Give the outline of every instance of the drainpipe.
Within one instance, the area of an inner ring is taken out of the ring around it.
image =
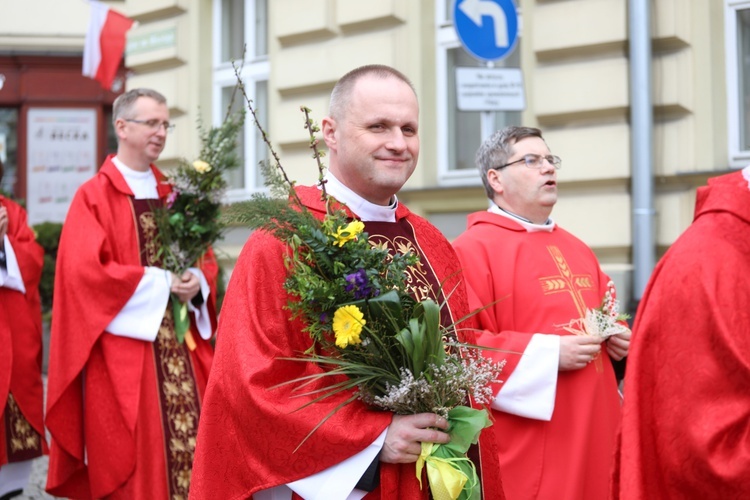
[[[655,223],[653,165],[653,112],[652,103],[650,7],[650,0],[629,0],[630,81],[631,124],[632,192],[633,217],[632,222],[633,260],[633,297],[635,306],[641,300],[646,286],[655,265]]]

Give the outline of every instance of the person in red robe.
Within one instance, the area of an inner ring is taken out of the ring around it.
[[[750,382],[750,288],[747,281],[750,270],[750,166],[740,171],[710,179],[707,186],[698,188],[694,221],[669,249],[655,268],[637,312],[625,384],[626,395],[613,479],[613,498],[623,500],[661,498],[750,498],[750,406],[747,399]]]
[[[446,420],[436,414],[398,415],[370,408],[359,400],[340,406],[352,393],[342,393],[299,409],[313,397],[296,395],[289,386],[272,387],[321,370],[318,364],[289,361],[313,345],[299,320],[291,321],[286,305],[290,298],[283,286],[288,272],[283,261],[289,250],[278,240],[263,231],[255,231],[245,245],[232,274],[220,319],[216,352],[200,424],[190,497],[196,499],[369,499],[428,499],[427,478],[421,491],[414,467],[423,442],[446,443]],[[323,135],[329,149],[330,167],[325,179],[327,193],[346,205],[350,216],[362,220],[373,244],[381,245],[393,252],[417,252],[422,264],[410,270],[415,297],[440,299],[440,282],[445,281],[444,289],[454,290],[442,312],[444,321],[456,322],[469,310],[465,288],[457,282],[455,252],[436,228],[398,202],[395,195],[415,169],[419,150],[417,101],[413,88],[404,75],[390,67],[375,65],[355,69],[339,80],[332,93],[329,116],[322,121]],[[474,461],[480,471],[483,499],[504,499],[491,433],[483,432]],[[296,190],[304,205],[322,219],[326,211],[316,187],[301,187]],[[330,413],[330,417],[301,444],[307,435]]]
[[[484,352],[487,356],[508,359],[502,374],[505,382],[499,387],[492,405],[501,468],[505,478],[505,494],[509,500],[531,499],[592,500],[607,499],[609,477],[620,411],[620,398],[610,358],[620,359],[627,354],[630,332],[626,328],[603,345],[600,337],[585,334],[578,320],[586,316],[587,310],[599,307],[610,285],[593,252],[584,243],[555,224],[549,217],[557,198],[557,171],[561,159],[551,155],[539,129],[524,127],[508,127],[495,133],[479,147],[476,158],[492,208],[468,216],[468,229],[453,242],[475,308],[486,307],[477,314],[482,332],[478,337],[479,344],[500,350]]]
[[[215,323],[214,306],[217,265],[211,251],[202,258],[201,265],[179,277],[159,267],[152,204],[163,203],[171,188],[154,164],[163,149],[170,126],[166,99],[151,89],[134,89],[119,96],[114,105],[113,120],[118,139],[118,155],[108,157],[97,174],[78,189],[64,223],[57,258],[50,355],[46,424],[52,438],[46,490],[53,495],[74,498],[187,498],[200,408],[213,354],[210,340]],[[175,339],[170,293],[190,304],[193,349]]]
[[[28,226],[26,211],[16,203],[0,195],[0,497],[9,498],[20,494],[28,481],[33,459],[47,453],[43,424],[42,345],[42,322],[39,286],[42,272],[44,251],[36,241],[33,230]],[[3,165],[0,161],[0,181],[3,175]]]

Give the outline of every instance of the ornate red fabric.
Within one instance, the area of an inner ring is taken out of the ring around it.
[[[57,262],[50,356],[46,424],[52,436],[47,491],[54,495],[75,498],[98,498],[110,495],[126,498],[167,498],[164,470],[164,447],[160,444],[161,415],[155,391],[155,369],[151,342],[106,334],[105,329],[133,294],[144,272],[141,259],[130,189],[109,156],[96,176],[79,188],[69,210],[61,237]],[[198,346],[191,354],[200,395],[205,388],[212,357],[212,348],[191,326]],[[210,251],[201,267],[212,289],[208,307],[212,315],[218,266]],[[164,199],[171,189],[161,173],[152,165],[160,198]]]
[[[636,316],[625,384],[625,400],[621,433],[618,439],[617,463],[613,483],[613,497],[619,499],[686,498],[750,498],[750,406],[747,399],[750,382],[750,226],[750,193],[747,180],[738,172],[708,180],[708,187],[699,188],[694,222],[677,240],[659,262],[650,280]]]
[[[494,303],[479,315],[480,327],[485,330],[479,338],[480,344],[521,353],[534,333],[569,335],[561,327],[570,321],[584,316],[586,309],[600,306],[609,279],[601,270],[594,254],[584,243],[557,226],[552,232],[529,232],[509,218],[484,211],[469,215],[468,230],[454,241],[469,288],[475,296],[475,304],[483,306]],[[599,358],[582,370],[559,372],[552,421],[535,420],[493,410],[501,470],[506,478],[505,491],[509,499],[549,498],[574,500],[606,498],[617,427],[619,423],[620,405],[614,371],[605,349]],[[508,359],[509,363],[502,375],[506,380],[519,360],[518,355],[486,352],[490,355]]]
[[[220,318],[216,355],[201,419],[191,490],[191,499],[246,499],[259,491],[298,480],[330,467],[363,450],[390,424],[392,413],[373,410],[356,401],[341,408],[297,448],[309,432],[351,394],[340,394],[296,412],[310,398],[296,397],[290,386],[270,389],[275,385],[320,371],[315,364],[279,359],[297,356],[312,345],[300,322],[291,322],[284,306],[290,298],[282,287],[287,273],[283,260],[286,249],[281,242],[261,231],[256,231],[245,246],[233,272]],[[455,319],[463,317],[467,310],[465,290],[458,282],[455,254],[443,236],[430,224],[400,204],[396,216],[413,226],[417,241],[427,257],[426,265],[436,271],[446,290],[457,289],[450,298],[450,307]],[[381,463],[380,487],[365,497],[369,499],[427,499],[427,490],[420,491],[413,464],[397,465]],[[504,499],[493,450],[482,454],[483,463],[489,463],[483,486],[486,499]],[[302,201],[321,218],[325,214],[318,189],[297,188]]]
[[[6,407],[6,402],[10,393],[23,416],[38,434],[42,445],[34,449],[47,451],[43,422],[43,390],[41,374],[42,362],[42,332],[39,287],[42,272],[44,251],[36,241],[33,231],[28,225],[26,211],[15,202],[0,196],[0,205],[7,209],[9,222],[7,234],[18,262],[26,293],[0,286],[0,428],[0,467],[9,461],[6,452],[6,439],[2,413]]]

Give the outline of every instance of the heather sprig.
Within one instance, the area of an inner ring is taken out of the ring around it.
[[[572,320],[567,324],[561,326],[565,331],[579,335],[588,335],[597,337],[602,339],[606,339],[613,335],[624,333],[630,330],[624,322],[631,316],[620,312],[620,305],[619,301],[616,297],[616,292],[614,282],[610,280],[607,284],[607,288],[601,304],[598,308],[591,308],[586,311],[584,317]]]

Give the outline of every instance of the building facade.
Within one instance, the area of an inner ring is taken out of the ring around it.
[[[744,166],[750,158],[750,6],[747,0],[650,0],[651,86],[632,90],[628,0],[518,0],[520,38],[512,55],[494,65],[522,69],[526,107],[521,111],[494,112],[489,118],[495,127],[518,124],[542,127],[550,149],[564,159],[558,175],[560,197],[552,218],[590,245],[618,284],[623,299],[638,295],[632,284],[633,258],[632,145],[631,109],[632,91],[651,92],[653,106],[654,254],[658,257],[691,222],[696,190],[707,178]],[[483,65],[463,50],[453,25],[454,0],[382,0],[374,3],[347,0],[124,0],[104,2],[139,22],[129,33],[124,72],[124,87],[149,86],[166,94],[176,128],[163,155],[163,167],[173,165],[179,156],[193,157],[198,151],[196,123],[200,119],[218,124],[230,104],[238,74],[287,170],[300,182],[313,183],[316,175],[299,106],[309,107],[318,122],[326,113],[329,93],[337,78],[358,65],[377,63],[392,65],[413,79],[421,104],[421,150],[419,166],[399,197],[413,209],[434,222],[450,239],[464,230],[467,213],[488,207],[472,157],[482,139],[481,112],[457,111],[455,69]],[[0,73],[5,73],[7,60],[35,57],[80,59],[89,10],[83,0],[0,0],[5,14],[0,19]],[[258,164],[268,155],[250,121],[242,139],[243,169],[232,176],[229,200],[241,200],[264,187]],[[24,129],[35,104],[7,98],[9,83],[0,90],[0,137],[5,134],[5,149],[10,152],[9,114],[16,113],[16,149],[29,145]],[[248,232],[237,228],[229,234],[223,246],[228,266],[239,251]],[[113,93],[93,87],[83,94],[98,94],[96,118],[106,121]],[[97,165],[111,141],[102,123],[97,129]],[[17,179],[29,179],[29,155],[16,154]],[[34,188],[18,180],[4,186],[22,196]],[[42,23],[26,14],[33,9],[53,17]]]

